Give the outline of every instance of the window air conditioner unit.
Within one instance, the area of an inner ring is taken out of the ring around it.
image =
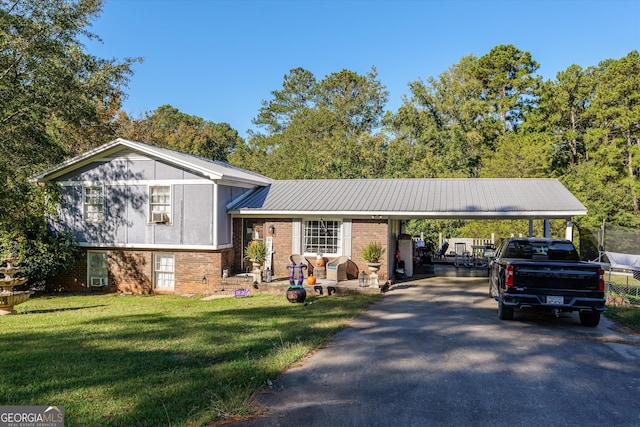
[[[166,212],[152,212],[151,215],[151,222],[154,223],[165,223],[169,222],[169,218]]]
[[[90,286],[93,287],[103,287],[107,285],[107,283],[106,278],[102,277],[91,277],[90,280]]]

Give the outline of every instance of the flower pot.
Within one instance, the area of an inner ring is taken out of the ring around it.
[[[317,257],[315,262],[315,266],[318,267],[324,267],[325,265],[325,261],[323,257]]]
[[[377,262],[366,262],[366,264],[371,273],[369,276],[369,278],[368,282],[369,286],[376,287],[379,285],[378,278],[378,271],[379,271],[382,264],[383,263]]]
[[[378,262],[367,262],[366,264],[368,268],[371,272],[375,272],[379,271],[380,267],[381,267],[382,263]]]

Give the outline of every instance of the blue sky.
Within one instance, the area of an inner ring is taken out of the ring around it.
[[[281,89],[284,76],[297,66],[310,70],[319,81],[331,73],[347,69],[363,74],[376,67],[381,81],[390,93],[387,109],[393,111],[399,107],[411,81],[437,76],[468,54],[482,56],[498,44],[511,44],[530,53],[541,65],[537,73],[547,80],[574,63],[586,67],[609,58],[619,58],[640,47],[640,1],[636,0],[514,0],[510,1],[360,0],[280,0],[106,0],[101,15],[89,29],[102,38],[103,43],[89,42],[86,47],[90,53],[103,58],[143,57],[144,63],[134,65],[135,73],[128,87],[124,110],[136,118],[165,104],[170,104],[182,112],[216,122],[227,122],[245,138],[263,101],[270,99],[272,91]]]

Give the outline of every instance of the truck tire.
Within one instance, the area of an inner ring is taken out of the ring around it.
[[[505,305],[501,297],[498,302],[498,315],[499,319],[504,320],[513,320],[514,316],[514,308],[510,306]]]
[[[598,326],[600,319],[600,312],[587,310],[583,310],[579,312],[580,321],[582,325],[589,327],[594,327]]]

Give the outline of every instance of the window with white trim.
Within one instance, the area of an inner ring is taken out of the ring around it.
[[[173,290],[175,285],[175,262],[174,255],[170,253],[154,253],[154,288],[162,290]]]
[[[341,254],[341,221],[335,220],[321,220],[308,220],[304,221],[303,250],[304,254],[315,254],[319,253],[332,255],[337,255]]]
[[[87,259],[88,271],[88,283],[90,287],[99,287],[108,286],[108,263],[107,252],[101,251],[90,251],[87,253],[88,261]]]
[[[149,222],[154,223],[167,223],[171,222],[171,186],[149,186]]]
[[[83,189],[83,213],[84,221],[90,223],[102,223],[104,220],[104,192],[102,186],[85,186]]]

